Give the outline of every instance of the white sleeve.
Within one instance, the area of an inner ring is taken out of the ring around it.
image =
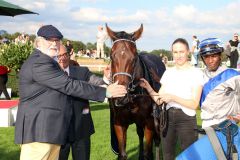
[[[200,69],[196,68],[195,73],[194,71],[195,82],[194,80],[194,85],[199,86],[199,85],[202,86],[204,85],[204,80],[203,71]]]
[[[168,82],[168,79],[169,75],[168,77],[169,73],[168,74],[169,70],[166,70],[161,78],[160,83],[164,85],[165,84]]]

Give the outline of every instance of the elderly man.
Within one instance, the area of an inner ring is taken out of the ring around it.
[[[71,96],[98,101],[102,101],[107,97],[120,97],[126,95],[126,90],[123,86],[115,84],[109,85],[106,89],[101,87],[95,86],[79,80],[74,80],[66,75],[55,60],[60,46],[60,41],[63,37],[60,31],[52,25],[45,25],[40,28],[37,33],[37,37],[35,43],[36,48],[22,66],[19,75],[20,80],[19,81],[20,101],[18,109],[15,132],[15,141],[17,144],[21,144],[21,151],[20,160],[54,160],[58,159],[60,146],[65,143],[72,113],[71,106]]]
[[[89,105],[89,101],[84,99],[72,97],[73,105],[73,113],[70,130],[68,142],[66,144],[61,147],[60,153],[59,160],[68,160],[69,153],[70,151],[70,147],[72,150],[72,156],[73,160],[89,160],[90,158],[90,137],[94,132],[94,127],[90,111]],[[91,73],[87,67],[84,67],[74,66],[70,64],[70,54],[68,53],[66,48],[62,45],[61,44],[59,53],[57,57],[58,57],[58,62],[60,66],[68,75],[70,77],[77,80],[81,80],[96,85],[103,85],[104,83],[103,79]],[[106,77],[110,71],[106,67],[105,72]]]

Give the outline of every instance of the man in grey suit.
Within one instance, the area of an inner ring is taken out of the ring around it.
[[[89,160],[90,158],[90,137],[94,132],[94,127],[93,122],[90,111],[89,105],[89,101],[84,99],[72,97],[73,103],[73,115],[72,117],[70,130],[68,138],[68,142],[64,145],[61,146],[59,160],[68,160],[68,158],[70,151],[70,147],[72,150],[72,159],[75,160]],[[91,73],[87,67],[84,67],[74,66],[70,64],[70,55],[65,47],[66,46],[61,45],[60,50],[58,56],[58,62],[61,68],[73,79],[85,81],[91,84],[97,85],[101,85],[105,84],[103,80],[103,78],[101,78]],[[111,72],[109,70],[105,69],[105,75],[109,75],[107,74]]]
[[[74,80],[66,75],[55,60],[54,60],[59,50],[60,45],[60,41],[63,37],[60,31],[52,25],[45,25],[40,28],[37,33],[37,37],[35,43],[36,48],[27,60],[23,64],[19,73],[19,83],[20,101],[18,109],[15,131],[15,143],[21,144],[21,151],[20,160],[57,160],[59,155],[60,146],[66,143],[67,134],[69,129],[72,112],[72,101],[70,96],[97,101],[102,101],[107,97],[120,97],[126,95],[126,90],[123,86],[115,84],[109,85],[107,88],[91,85],[80,80]]]

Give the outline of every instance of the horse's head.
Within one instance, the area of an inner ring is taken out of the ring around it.
[[[135,78],[135,69],[138,58],[137,50],[135,42],[138,38],[139,39],[143,31],[143,25],[141,24],[140,28],[136,31],[132,33],[127,33],[123,31],[119,32],[116,32],[112,31],[106,24],[106,29],[109,36],[113,42],[113,43],[110,55],[111,61],[112,81],[114,82],[118,81],[119,84],[124,85],[125,85],[128,90],[131,88],[130,86],[133,82]],[[126,97],[124,98],[119,98],[115,101],[123,101],[122,105],[128,103]]]

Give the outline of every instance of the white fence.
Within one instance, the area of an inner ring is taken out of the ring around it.
[[[103,69],[108,65],[80,65],[86,67],[87,67],[92,71],[99,71],[97,72],[103,71]],[[201,60],[199,63],[199,67],[203,69],[205,66]],[[174,61],[168,61],[168,67],[170,67],[174,65],[173,62]],[[226,62],[221,63],[224,65],[226,65]],[[238,71],[240,71],[240,69],[235,69]]]
[[[92,71],[99,71],[97,72],[103,71],[103,69],[108,65],[82,65],[80,66],[87,67]]]

